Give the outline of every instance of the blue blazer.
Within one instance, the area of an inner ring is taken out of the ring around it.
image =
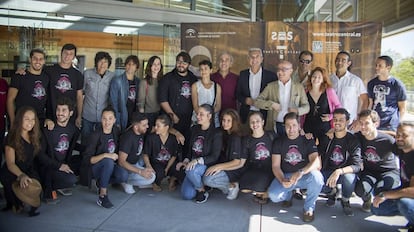
[[[250,72],[249,74],[249,69],[248,69],[240,71],[240,76],[237,83],[236,92],[236,96],[241,105],[240,106],[240,115],[242,123],[245,123],[247,119],[248,114],[250,110],[250,106],[245,104],[245,101],[247,97],[251,97],[250,93],[249,82]],[[262,69],[262,80],[260,90],[261,93],[263,90],[267,85],[269,83],[277,80],[277,78],[276,74],[270,71],[263,68]],[[265,110],[261,110],[262,114],[264,115],[264,119],[266,119],[266,115],[267,111]]]

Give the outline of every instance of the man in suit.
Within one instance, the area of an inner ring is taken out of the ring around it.
[[[237,83],[236,91],[236,95],[238,100],[241,104],[240,109],[240,114],[242,123],[246,123],[247,118],[249,111],[260,111],[254,104],[255,100],[267,85],[269,83],[277,80],[276,74],[268,70],[262,68],[263,56],[262,50],[259,48],[249,48],[248,59],[250,68],[240,72],[240,76]],[[266,119],[266,111],[262,111],[262,112]]]
[[[257,98],[254,104],[254,106],[260,109],[268,111],[265,129],[268,130],[274,130],[278,135],[282,136],[286,134],[284,128],[283,117],[290,112],[294,112],[301,116],[309,112],[310,108],[306,94],[302,84],[291,80],[291,78],[293,71],[292,64],[288,61],[283,61],[278,64],[278,69],[277,73],[279,80],[271,83],[267,85]]]

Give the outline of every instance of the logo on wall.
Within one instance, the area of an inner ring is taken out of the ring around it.
[[[195,30],[196,29],[190,28],[186,30],[185,33],[185,38],[196,38],[197,34],[197,31]]]

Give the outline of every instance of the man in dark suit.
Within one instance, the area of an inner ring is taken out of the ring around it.
[[[277,80],[276,74],[268,70],[262,68],[263,56],[262,50],[259,48],[249,48],[248,59],[250,68],[240,72],[240,76],[238,80],[236,91],[236,95],[238,100],[241,104],[240,109],[240,114],[242,123],[246,123],[247,118],[249,111],[259,111],[259,109],[254,106],[254,101],[267,85],[269,83]],[[264,117],[266,119],[266,111],[262,110]]]

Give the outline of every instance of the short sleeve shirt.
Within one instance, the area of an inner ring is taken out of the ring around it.
[[[407,100],[405,85],[403,85],[400,81],[393,77],[391,77],[386,81],[381,81],[377,77],[368,82],[368,95],[370,99],[373,99],[373,109],[379,113],[380,119],[380,129],[386,129],[388,128],[395,131],[398,126],[399,122],[399,113],[398,102]]]
[[[401,151],[398,152],[400,158],[401,178],[402,186],[404,187],[408,187],[410,183],[411,178],[414,176],[414,150],[411,151],[407,153],[404,153]]]
[[[160,136],[156,134],[150,134],[146,139],[143,153],[148,155],[152,163],[157,162],[157,163],[161,163],[166,165],[171,158],[173,157],[177,157],[177,155],[180,151],[180,147],[177,141],[175,136],[171,134],[169,134],[167,140],[163,144],[160,137]]]
[[[43,72],[39,75],[35,75],[27,71],[26,75],[15,75],[11,80],[10,87],[18,89],[18,93],[15,100],[15,105],[16,111],[23,106],[26,105],[33,107],[36,111],[39,119],[45,119],[46,117],[45,113],[47,96],[47,92],[49,85],[49,79],[47,75]]]
[[[360,95],[368,93],[367,92],[366,88],[361,78],[347,71],[343,77],[339,78],[333,73],[330,78],[334,89],[336,92],[340,102],[343,108],[347,109],[350,114],[350,122],[357,119],[359,100]]]
[[[274,141],[273,146],[273,150],[272,154],[281,155],[281,168],[283,172],[291,173],[299,170],[306,166],[309,162],[309,155],[315,152],[317,152],[317,148],[315,144],[314,140],[307,140],[305,136],[300,136],[295,139],[291,139],[284,137],[278,139]]]
[[[272,159],[271,158],[272,143],[273,143],[271,136],[266,133],[260,138],[255,138],[251,136],[248,136],[243,139],[242,148],[242,153],[240,158],[244,158],[247,159],[249,167],[258,168],[271,168]]]
[[[77,101],[77,91],[83,89],[83,76],[79,71],[72,67],[68,69],[63,68],[58,64],[53,65],[53,66],[45,68],[45,71],[48,76],[50,80],[50,87],[49,85],[50,92],[50,106],[51,114],[49,114],[54,120],[55,116],[55,112],[57,104],[57,99],[62,97],[66,97],[72,100],[76,105]],[[75,112],[72,118],[76,118],[76,106],[75,108]]]
[[[130,129],[120,137],[120,145],[119,150],[127,154],[128,156],[126,160],[128,163],[132,164],[136,164],[139,160],[141,156],[143,150],[144,144],[144,139],[143,135],[138,135],[134,133],[132,129]]]

